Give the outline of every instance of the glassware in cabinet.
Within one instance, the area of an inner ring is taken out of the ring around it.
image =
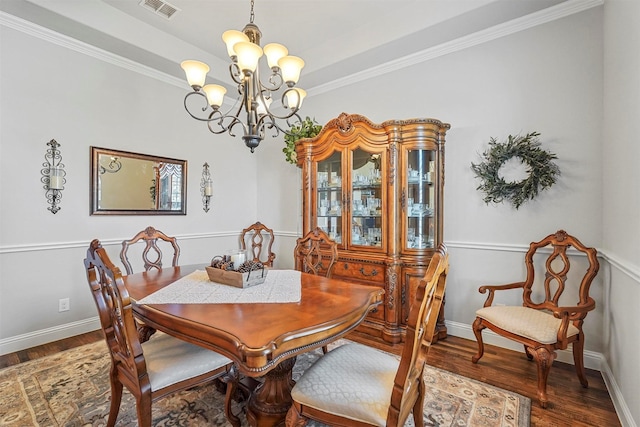
[[[317,163],[317,175],[316,179],[317,189],[316,200],[317,206],[316,221],[318,226],[329,235],[329,237],[339,243],[342,243],[342,216],[343,208],[342,177],[341,152],[335,152],[328,158]]]
[[[405,238],[404,245],[405,249],[421,249],[434,247],[435,231],[436,227],[434,214],[436,207],[436,187],[433,182],[435,174],[435,158],[433,150],[411,149],[407,151],[406,173],[405,224]]]
[[[382,212],[384,212],[380,164],[381,155],[358,148],[352,152],[351,177],[351,222],[351,244],[360,246],[381,247],[384,240],[384,224]]]

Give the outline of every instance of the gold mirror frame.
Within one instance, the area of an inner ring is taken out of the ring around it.
[[[186,215],[187,190],[187,161],[151,155],[95,147],[91,147],[90,215]]]

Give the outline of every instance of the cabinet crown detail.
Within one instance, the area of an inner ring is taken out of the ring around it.
[[[338,261],[333,269],[333,277],[356,283],[363,283],[385,288],[385,304],[378,310],[370,314],[358,331],[383,342],[397,343],[402,341],[409,310],[409,302],[425,272],[432,255],[443,239],[444,143],[449,124],[430,118],[417,118],[405,120],[390,120],[377,124],[360,115],[343,113],[327,123],[316,137],[298,140],[296,144],[297,164],[302,170],[303,234],[318,227],[338,244]]]

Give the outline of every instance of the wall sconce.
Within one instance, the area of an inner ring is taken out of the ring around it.
[[[41,171],[42,176],[41,181],[44,185],[43,187],[46,191],[47,202],[52,206],[46,208],[54,214],[58,212],[61,208],[58,206],[61,200],[62,196],[61,192],[64,188],[66,172],[65,172],[61,154],[58,148],[61,145],[53,139],[46,144],[50,147],[45,154],[45,162],[42,164],[44,168]]]
[[[213,192],[213,185],[209,170],[209,165],[205,161],[203,168],[201,182],[200,186],[204,211],[207,212],[209,211],[210,200]]]

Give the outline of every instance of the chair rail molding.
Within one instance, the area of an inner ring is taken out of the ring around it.
[[[446,241],[446,247],[469,250],[498,251],[520,253],[526,253],[529,248],[529,245],[516,245],[472,242],[450,241]],[[597,257],[601,260],[605,261],[615,268],[629,277],[640,285],[640,266],[636,266],[625,260],[619,258],[604,249],[596,248],[598,252]],[[572,256],[578,256],[585,257],[581,253],[570,248],[567,255]],[[541,253],[546,251],[540,250]]]

